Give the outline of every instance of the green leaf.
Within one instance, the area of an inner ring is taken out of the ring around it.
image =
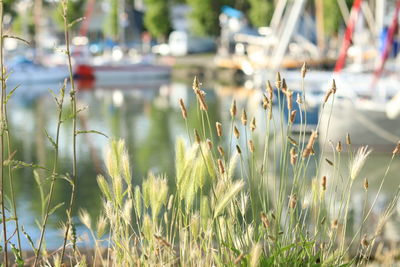
[[[7,104],[9,100],[13,94],[20,85],[18,85],[15,87],[8,93],[4,102],[4,104]]]
[[[49,211],[49,215],[53,214],[57,209],[64,205],[64,202],[63,202],[61,203],[60,203],[55,206]]]
[[[92,133],[101,135],[107,138],[109,138],[108,136],[101,132],[94,130],[90,130],[86,131],[78,130],[77,132],[76,130],[76,135],[81,134],[83,134]]]
[[[33,250],[35,255],[37,254],[37,249],[36,249],[33,241],[29,234],[25,231],[24,227],[22,225],[21,229],[22,228],[23,235],[24,234]]]
[[[47,131],[48,130],[44,129],[45,134],[48,139],[51,143],[55,150],[56,149],[58,148],[58,146],[52,137],[51,138]]]

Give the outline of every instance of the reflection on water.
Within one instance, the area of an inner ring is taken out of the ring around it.
[[[201,125],[197,115],[195,98],[189,80],[187,84],[179,83],[172,83],[155,88],[138,89],[126,88],[119,89],[109,88],[99,88],[89,91],[81,91],[78,95],[78,104],[80,108],[89,107],[79,114],[79,130],[96,130],[102,132],[111,138],[124,138],[130,155],[134,183],[139,184],[148,171],[165,173],[171,180],[174,176],[174,143],[177,136],[187,136],[185,124],[182,118],[178,103],[178,98],[183,98],[188,107],[189,129],[195,128],[200,129]],[[56,133],[56,109],[51,96],[46,90],[51,86],[34,88],[20,88],[9,104],[9,122],[13,137],[13,150],[17,151],[16,158],[25,162],[47,166],[51,166],[53,159],[52,146],[45,136],[44,129],[53,137]],[[93,134],[78,135],[78,166],[77,203],[80,208],[87,209],[93,217],[101,210],[101,199],[96,180],[96,175],[103,172],[104,168],[102,161],[105,147],[108,141],[104,136]],[[217,120],[223,123],[224,131],[229,131],[230,123],[229,108],[233,97],[238,101],[238,111],[245,106],[250,118],[254,115],[259,123],[258,127],[266,129],[262,122],[265,116],[260,104],[260,92],[250,91],[245,89],[225,88],[213,85],[205,85],[210,117],[212,127]],[[23,225],[34,240],[38,239],[39,232],[35,223],[41,217],[41,208],[38,188],[33,177],[32,169],[22,168],[14,172],[14,182]],[[60,173],[71,173],[72,137],[72,124],[70,120],[66,120],[61,129],[60,156]],[[372,154],[360,176],[369,178],[371,190],[377,188],[390,156]],[[47,240],[49,249],[61,245],[61,238],[57,236],[57,228],[65,217],[64,210],[60,209],[51,217]],[[393,163],[383,190],[390,195],[396,188],[392,185],[397,184],[400,163],[397,158]],[[66,181],[60,180],[55,187],[54,203],[69,202],[70,188]],[[355,190],[362,191],[362,178],[354,184]],[[342,158],[342,170],[348,170],[348,160]],[[322,172],[329,176],[329,167],[324,164]],[[65,118],[70,115],[70,107],[66,105]],[[47,185],[48,181],[45,172],[40,172]],[[263,135],[254,138],[263,141]],[[24,242],[24,248],[29,248],[28,242]],[[58,87],[54,84],[53,89]]]

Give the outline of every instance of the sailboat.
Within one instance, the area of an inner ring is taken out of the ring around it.
[[[339,58],[336,65],[334,76],[338,88],[337,95],[331,104],[321,110],[320,131],[320,139],[324,143],[329,140],[334,143],[344,140],[347,132],[351,135],[352,144],[357,146],[364,145],[368,145],[379,151],[386,151],[392,148],[400,139],[400,112],[397,105],[400,105],[398,100],[400,91],[400,79],[398,71],[385,70],[385,66],[393,41],[395,32],[398,26],[398,19],[400,8],[400,0],[396,0],[396,7],[391,24],[386,35],[384,49],[381,55],[379,63],[375,70],[364,73],[360,73],[342,72],[348,47],[350,46],[351,38],[360,8],[362,0],[356,0],[353,5],[351,17],[346,32]]]

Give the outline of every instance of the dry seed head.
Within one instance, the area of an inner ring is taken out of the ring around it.
[[[364,188],[367,192],[369,185],[368,180],[366,177],[364,180]]]
[[[223,163],[221,159],[218,159],[218,165],[219,171],[222,175],[223,174],[225,173],[225,169]]]
[[[336,148],[336,151],[340,153],[341,151],[342,153],[342,145],[341,141],[338,141]]]
[[[205,92],[201,90],[197,90],[196,93],[200,106],[200,109],[204,111],[207,111],[208,109],[208,107],[205,100]]]
[[[242,124],[245,126],[247,125],[247,115],[245,110],[243,108],[241,119]]]
[[[325,160],[329,165],[333,166],[334,165],[332,161],[327,158],[325,158]]]
[[[234,126],[234,134],[237,140],[238,138],[239,140],[240,134],[240,133],[236,126]]]
[[[287,108],[289,112],[292,110],[293,106],[293,99],[292,101],[293,92],[289,90],[286,91],[287,104]]]
[[[332,94],[332,90],[328,90],[330,91],[327,91],[324,97],[324,98],[323,102],[326,103],[329,99],[330,95]]]
[[[323,176],[322,178],[321,187],[323,191],[326,191],[326,186],[327,180],[326,176]]]
[[[292,194],[289,199],[289,206],[292,210],[293,209],[296,207],[297,202],[297,198],[296,194]]]
[[[213,145],[211,140],[209,139],[207,139],[206,142],[207,146],[209,150],[212,150]]]
[[[369,241],[367,239],[367,235],[364,235],[361,241],[361,245],[365,248],[369,246]]]
[[[282,82],[282,90],[283,92],[287,92],[288,88],[286,82],[286,81],[283,77]]]
[[[254,144],[252,140],[250,140],[248,141],[249,147],[250,152],[254,153],[255,149]]]
[[[290,115],[290,123],[292,123],[293,124],[295,120],[297,111],[295,110],[293,110]]]
[[[261,219],[261,222],[262,220],[263,226],[267,229],[268,229],[270,225],[270,223],[268,219],[266,214],[263,212],[262,211],[260,215]]]
[[[196,143],[200,144],[201,140],[200,136],[197,130],[195,128],[194,130],[194,134]]]
[[[275,84],[278,89],[281,89],[282,85],[282,83],[281,76],[279,72],[277,72],[276,77],[276,79]]]
[[[221,137],[222,135],[222,124],[220,122],[216,122],[216,128],[218,137]]]
[[[186,121],[187,117],[187,111],[184,103],[182,99],[179,99],[180,106],[182,114],[182,116]]]
[[[333,229],[337,229],[338,227],[338,220],[336,219],[334,219],[331,224],[331,228]]]
[[[351,140],[350,135],[348,132],[346,135],[346,143],[347,145],[351,145]]]
[[[239,146],[240,145],[236,145],[236,148],[239,155],[241,154],[241,150]]]
[[[223,149],[222,146],[219,145],[217,148],[218,151],[221,157],[225,156],[223,155],[225,154]]]
[[[293,167],[296,164],[297,160],[297,156],[296,149],[292,147],[290,151],[290,162]]]
[[[195,76],[193,81],[192,88],[195,92],[196,91],[200,89],[200,83],[197,77],[198,76]]]
[[[262,105],[264,110],[267,110],[269,106],[269,102],[268,97],[264,95],[263,98]]]
[[[230,111],[231,117],[235,117],[237,112],[236,101],[237,100],[233,100],[231,106]]]
[[[316,131],[313,131],[311,135],[310,136],[308,143],[304,151],[303,152],[303,157],[308,157],[309,155],[314,153],[313,148],[313,146],[315,142],[318,135]]]
[[[241,253],[240,254],[234,261],[235,266],[236,265],[240,263],[245,256],[247,254]]]
[[[332,93],[335,94],[337,89],[336,87],[336,83],[334,78],[332,81],[331,88]]]
[[[304,62],[301,69],[301,77],[304,79],[306,75],[308,68],[307,64],[308,63]]]
[[[250,126],[251,131],[254,131],[256,128],[256,120],[254,116],[251,121]]]
[[[400,154],[400,141],[399,141],[396,146],[394,150],[393,151],[393,155],[397,155]]]
[[[267,82],[267,87],[268,97],[271,102],[272,102],[273,94],[273,89],[269,80]]]

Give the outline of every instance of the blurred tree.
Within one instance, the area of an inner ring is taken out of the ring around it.
[[[248,11],[248,16],[252,25],[256,27],[268,26],[272,17],[274,9],[274,0],[248,0],[250,7]]]
[[[144,18],[144,24],[147,29],[154,37],[158,38],[162,38],[166,36],[169,32],[171,28],[170,16],[168,2],[167,0],[145,0],[144,2],[146,6],[146,10]]]
[[[343,17],[340,10],[337,0],[325,0],[323,1],[324,15],[324,28],[326,36],[330,37],[335,35],[338,33],[340,25],[343,25],[344,23]],[[353,2],[353,0],[345,0],[346,4],[350,12]]]
[[[210,35],[215,36],[219,34],[219,16],[222,5],[226,3],[223,2],[231,2],[233,1],[211,0],[187,0],[187,2],[191,7],[192,11],[189,17],[192,19],[191,24],[193,32],[197,35],[204,36]]]
[[[109,7],[109,12],[107,13],[107,17],[105,21],[104,27],[104,31],[106,36],[111,38],[115,41],[118,41],[120,32],[119,15],[119,11],[120,7],[119,4],[120,0],[107,0],[110,6]]]
[[[71,22],[75,20],[83,17],[84,12],[86,5],[86,0],[69,0],[68,3],[68,11],[67,15],[68,17],[68,21]],[[64,28],[64,23],[63,19],[62,14],[61,4],[57,4],[57,8],[53,10],[53,17],[59,30],[63,30]],[[74,24],[74,28],[79,28],[79,23]]]

